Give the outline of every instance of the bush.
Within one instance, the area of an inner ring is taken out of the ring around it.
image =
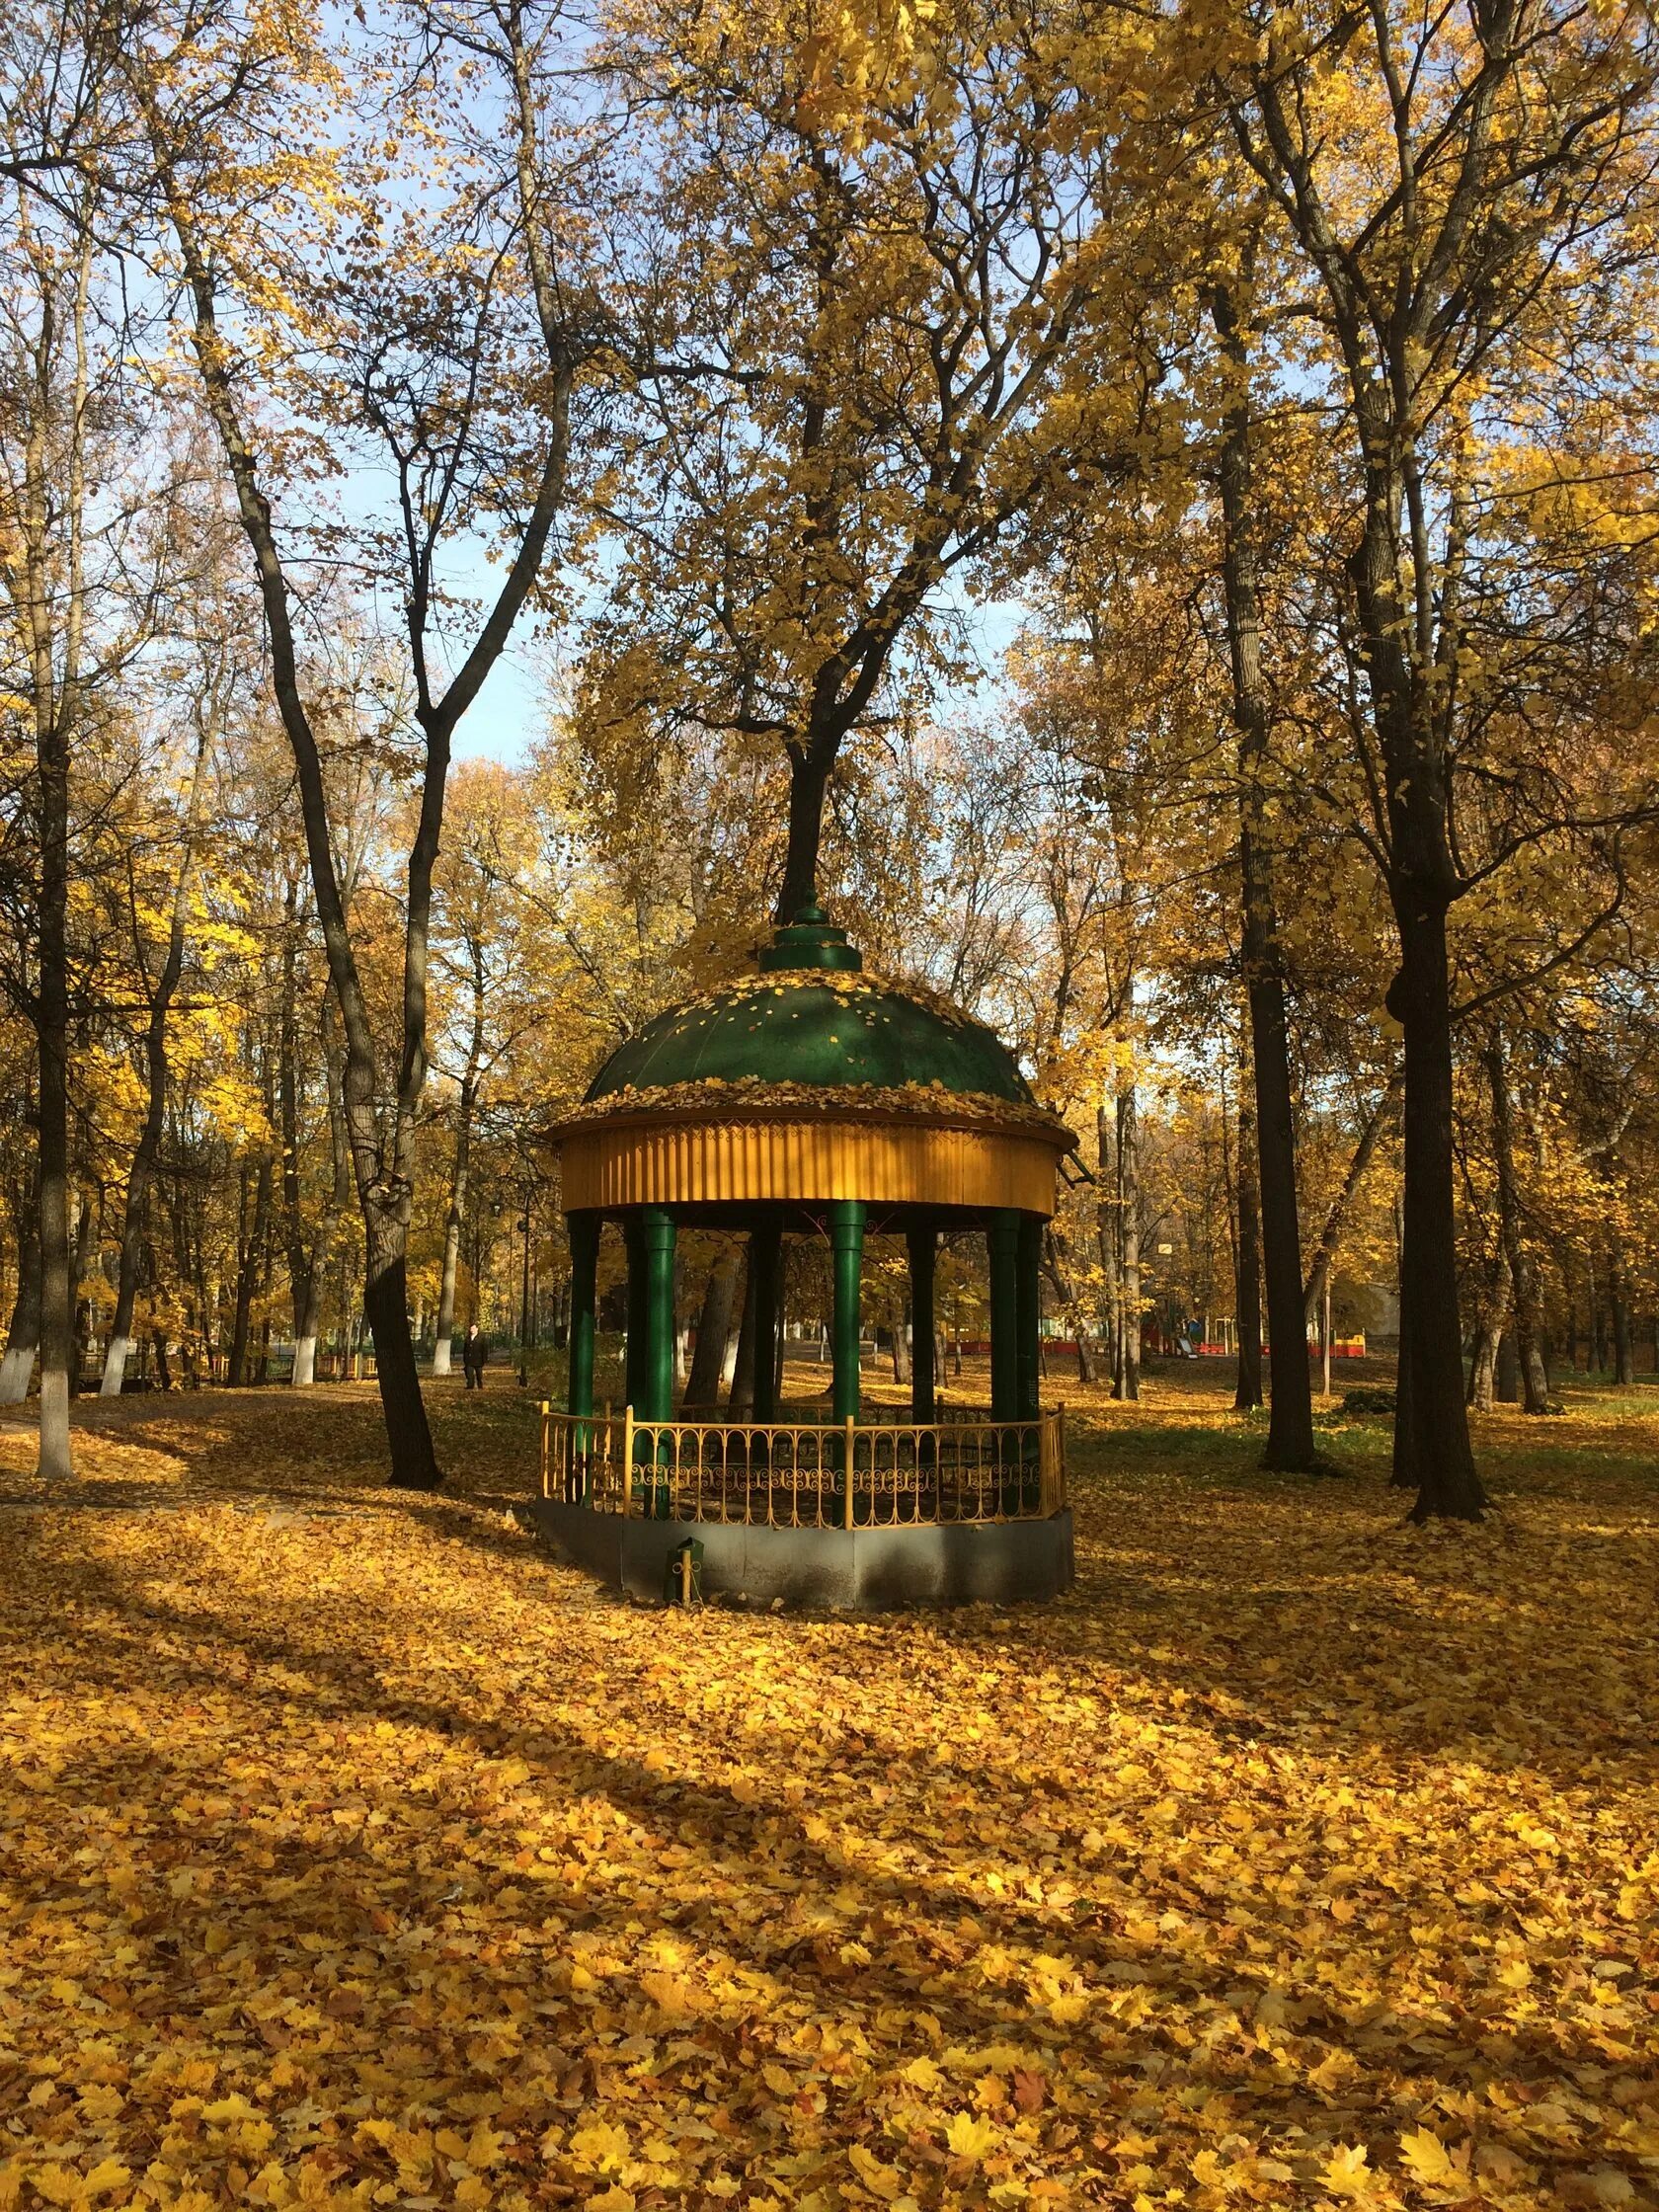
[[[1382,1385],[1361,1385],[1345,1390],[1342,1401],[1342,1409],[1346,1413],[1393,1415],[1396,1409],[1396,1392],[1393,1387]]]

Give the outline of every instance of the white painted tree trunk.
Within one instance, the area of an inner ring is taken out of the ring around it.
[[[0,1403],[19,1403],[26,1399],[35,1365],[37,1347],[33,1341],[25,1346],[9,1347],[0,1361]]]
[[[311,1385],[315,1379],[315,1358],[317,1339],[314,1334],[300,1336],[296,1341],[292,1377],[292,1386],[301,1387]]]
[[[108,1343],[100,1389],[100,1396],[118,1396],[121,1393],[126,1361],[130,1354],[133,1340],[128,1336],[112,1334]]]

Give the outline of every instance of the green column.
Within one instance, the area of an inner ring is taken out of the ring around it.
[[[674,1342],[674,1275],[675,1222],[666,1209],[645,1206],[639,1215],[639,1246],[642,1262],[642,1340],[635,1410],[636,1421],[667,1422],[673,1417]],[[668,1519],[672,1504],[666,1462],[672,1456],[671,1439],[662,1438],[655,1453],[645,1446],[641,1454],[642,1463],[659,1462],[653,1506],[658,1518]]]
[[[1021,1216],[1013,1209],[992,1210],[987,1227],[989,1269],[991,1418],[1002,1423],[1019,1419],[1018,1344],[1019,1326],[1018,1267]]]
[[[568,1410],[573,1416],[586,1417],[592,1413],[596,1292],[596,1267],[601,1222],[597,1213],[572,1213],[567,1222],[572,1267],[568,1349],[569,1353]],[[588,1486],[588,1461],[592,1448],[592,1431],[584,1430],[572,1434],[569,1493],[572,1503],[587,1495]]]
[[[916,1424],[932,1423],[936,1419],[935,1325],[934,1297],[937,1232],[931,1224],[908,1229],[908,1262],[912,1338],[911,1350],[912,1389],[911,1417]]]
[[[777,1416],[777,1350],[782,1235],[781,1224],[775,1221],[756,1225],[750,1236],[750,1261],[754,1287],[752,1419],[757,1423],[771,1423]]]
[[[634,1403],[637,1419],[668,1422],[673,1414],[674,1322],[673,1272],[676,1227],[673,1218],[665,1208],[647,1207],[640,1210],[639,1235],[643,1266],[642,1355],[638,1373],[639,1394]]]
[[[1044,1222],[1040,1216],[1028,1213],[1020,1215],[1017,1256],[1017,1304],[1016,1374],[1018,1418],[1034,1422],[1040,1415],[1040,1275]]]
[[[857,1416],[860,1402],[859,1349],[860,1335],[862,1250],[867,1209],[862,1200],[832,1202],[829,1209],[828,1224],[832,1259],[833,1299],[832,1343],[832,1416],[838,1423]]]

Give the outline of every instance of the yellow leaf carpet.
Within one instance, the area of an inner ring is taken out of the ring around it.
[[[1201,1384],[1154,1380],[1147,1405],[1075,1410],[1080,1581],[1053,1608],[859,1620],[643,1611],[604,1593],[534,1545],[511,1516],[533,1462],[533,1408],[512,1391],[434,1393],[449,1488],[428,1500],[376,1488],[376,1410],[367,1387],[130,1399],[84,1410],[75,1491],[43,1502],[21,1425],[0,1435],[0,2205],[653,2209],[659,2206],[1634,2206],[1659,2204],[1659,1393],[1574,1398],[1565,1420],[1493,1416],[1478,1441],[1500,1510],[1480,1529],[1410,1531],[1385,1483],[1385,1427],[1331,1423],[1350,1479],[1307,1486],[1254,1474],[1260,1440]]]

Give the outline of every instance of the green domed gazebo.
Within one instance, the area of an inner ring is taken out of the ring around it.
[[[759,951],[754,975],[670,1009],[615,1051],[578,1108],[546,1134],[559,1146],[573,1267],[568,1412],[547,1415],[543,1490],[553,1535],[632,1587],[656,1574],[656,1544],[634,1574],[608,1556],[619,1528],[625,1554],[634,1522],[702,1545],[704,1588],[745,1596],[878,1604],[956,1596],[1044,1594],[1069,1577],[1061,1418],[1041,1414],[1038,1383],[1039,1266],[1044,1223],[1053,1215],[1058,1164],[1076,1140],[1038,1104],[1001,1040],[943,999],[864,975],[861,956],[820,908],[806,908]],[[681,1224],[748,1231],[756,1358],[752,1422],[673,1419],[674,1247]],[[983,1228],[990,1259],[991,1401],[989,1419],[937,1418],[932,1282],[940,1232]],[[786,1232],[827,1239],[833,1283],[830,1420],[780,1420],[776,1396],[780,1262]],[[908,1241],[913,1322],[910,1421],[860,1421],[860,1265],[867,1231],[902,1232]],[[595,1260],[605,1220],[621,1224],[628,1258],[625,1410],[594,1417]],[[996,1570],[1034,1550],[1029,1530],[1052,1523],[1042,1572]]]

